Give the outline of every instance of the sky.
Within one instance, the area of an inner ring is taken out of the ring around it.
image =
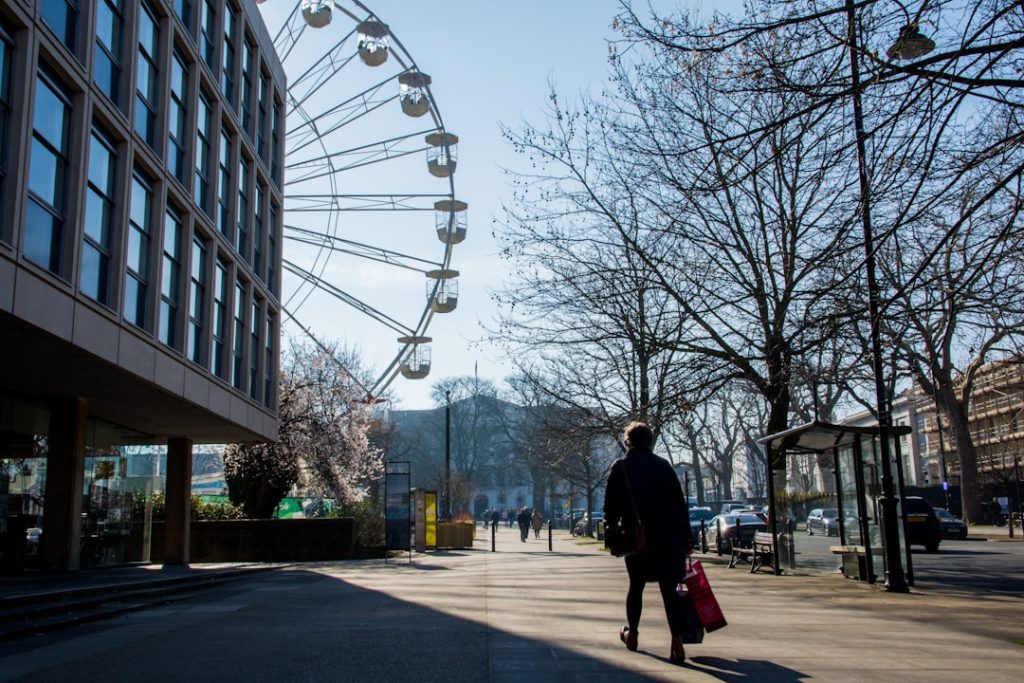
[[[364,3],[385,23],[420,69],[432,77],[431,91],[447,130],[459,136],[457,171],[454,176],[455,196],[469,204],[467,241],[456,246],[451,267],[459,271],[459,305],[454,312],[434,316],[427,334],[433,339],[430,376],[420,381],[398,377],[390,387],[399,409],[433,408],[430,389],[439,378],[477,374],[499,384],[513,369],[500,348],[482,342],[484,327],[498,315],[491,294],[502,285],[507,266],[498,257],[498,244],[491,234],[510,195],[510,181],[502,169],[522,167],[522,162],[501,135],[501,124],[517,128],[525,121],[542,123],[550,81],[565,101],[585,92],[598,93],[608,83],[608,40],[614,36],[610,23],[619,6],[618,0],[523,0],[513,3],[490,0],[368,0]],[[308,301],[299,317],[316,334],[357,350],[369,364],[380,367],[397,353],[396,333],[333,301]],[[382,308],[397,300],[419,302],[425,299],[422,275],[396,276],[385,266],[372,264],[326,272],[342,287],[365,288],[367,298],[382,296]],[[433,242],[400,241],[404,248],[428,258],[438,258],[442,244],[432,235],[434,215],[392,215],[390,225],[412,220],[430,225],[411,228],[431,235]],[[362,192],[372,192],[376,186],[396,182],[396,174],[426,176],[424,159],[421,168],[388,169],[386,177],[369,172],[361,176]],[[273,37],[282,11],[294,4],[287,0],[269,0],[260,6]],[[392,125],[385,113],[367,123],[365,136]],[[326,30],[350,29],[353,22],[338,14]],[[354,95],[360,86],[331,84],[330,95],[338,99],[350,86]],[[656,3],[660,8],[675,7],[673,0]],[[360,230],[377,232],[366,223]]]

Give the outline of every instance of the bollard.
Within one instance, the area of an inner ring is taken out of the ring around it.
[[[550,519],[548,522],[548,548],[549,552],[552,551],[552,523]]]
[[[705,520],[701,518],[700,523],[700,539],[701,543],[700,546],[702,553],[707,553],[708,548],[707,544],[706,533],[706,527]]]
[[[497,523],[492,523],[491,530],[492,531],[491,538],[491,552],[496,552],[495,539],[496,535]]]

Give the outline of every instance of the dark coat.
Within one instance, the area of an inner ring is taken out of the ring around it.
[[[613,524],[622,519],[630,522],[635,516],[625,476],[629,477],[629,483],[640,519],[645,528],[650,551],[646,554],[626,557],[627,564],[641,566],[650,580],[661,578],[681,578],[685,569],[685,557],[690,548],[692,540],[690,531],[688,506],[677,475],[668,462],[648,450],[630,449],[625,456],[614,463],[609,474],[604,503],[606,524]]]

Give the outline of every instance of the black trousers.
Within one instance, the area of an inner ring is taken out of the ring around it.
[[[650,581],[657,581],[662,598],[671,635],[682,636],[686,617],[679,598],[676,592],[676,588],[682,577],[676,576],[677,572],[674,567],[666,566],[658,558],[647,555],[634,555],[626,558],[626,565],[629,578],[629,587],[626,600],[627,623],[631,632],[638,633],[643,603],[643,594],[646,583]]]

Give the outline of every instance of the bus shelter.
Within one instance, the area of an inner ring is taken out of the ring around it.
[[[840,425],[816,421],[759,439],[765,448],[768,464],[769,524],[774,537],[777,573],[786,569],[811,568],[830,571],[841,569],[845,575],[872,583],[885,574],[885,557],[881,515],[882,511],[881,459],[878,427]],[[911,585],[913,580],[911,558],[904,531],[905,515],[903,511],[904,481],[900,440],[911,431],[909,426],[892,426],[890,430],[894,490],[898,499],[899,556]]]

